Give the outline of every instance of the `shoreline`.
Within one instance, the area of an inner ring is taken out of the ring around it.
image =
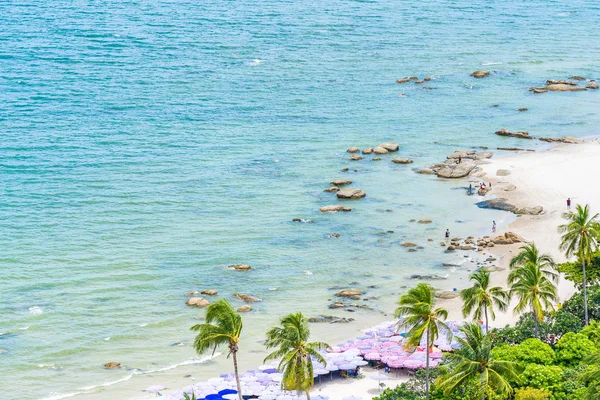
[[[561,221],[560,215],[566,210],[565,202],[567,197],[571,197],[574,206],[581,200],[586,200],[594,210],[600,203],[592,203],[592,196],[585,196],[575,187],[567,185],[573,171],[568,168],[561,168],[556,158],[571,160],[573,155],[584,153],[586,157],[581,157],[569,166],[576,169],[581,163],[600,155],[600,144],[598,139],[589,139],[579,144],[557,144],[538,152],[519,152],[494,158],[479,167],[483,171],[454,181],[464,183],[482,180],[492,183],[493,189],[484,196],[474,195],[474,200],[480,201],[498,197],[506,198],[510,203],[520,207],[543,206],[545,211],[540,215],[526,215],[515,217],[508,215],[510,222],[504,226],[499,225],[496,233],[489,232],[488,235],[494,237],[509,231],[515,232],[529,242],[534,241],[543,253],[549,253],[559,262],[564,261],[564,257],[558,250],[559,237],[556,228]],[[509,261],[522,244],[513,244],[486,248],[483,252],[458,250],[457,254],[463,255],[466,260],[476,265],[484,257],[490,256],[496,258],[494,265],[504,269],[491,274],[495,284],[505,287]],[[345,339],[351,338],[353,329],[357,331],[390,318],[382,315],[366,314],[360,313],[361,318],[349,325],[344,325]],[[191,372],[201,379],[229,371],[231,367],[224,357],[207,361],[212,366],[198,374],[198,370]],[[464,320],[461,312],[462,302],[459,296],[452,299],[437,299],[437,305],[447,309],[451,320]],[[517,322],[518,316],[512,315],[512,302],[507,313],[497,312],[495,321],[490,321],[491,327],[500,327]],[[319,384],[313,390],[320,394],[331,394],[339,385],[350,386],[347,381]],[[331,324],[311,324],[314,338],[319,340],[331,333]],[[573,285],[561,278],[558,287],[560,301],[569,297],[574,291]],[[458,292],[470,285],[467,278],[459,281],[440,281],[445,290],[454,284]],[[136,386],[148,387],[155,381],[152,373],[137,376]],[[173,380],[166,393],[188,385],[190,377]],[[174,367],[180,377],[194,369],[194,364]],[[257,366],[252,364],[255,356],[242,361],[241,372]],[[153,394],[143,392],[130,398],[144,400],[156,397]],[[108,392],[102,391],[98,393],[82,394],[91,399],[104,397]],[[512,172],[506,176],[496,176],[496,170],[506,169]],[[348,392],[355,393],[357,383],[352,382],[353,386]],[[504,191],[510,185],[515,185],[516,189],[512,191]],[[558,192],[554,185],[563,186],[564,192]],[[560,175],[550,166],[553,165],[564,173]],[[426,281],[434,286],[439,286],[437,281]],[[330,341],[342,340],[339,334],[337,338]],[[263,351],[251,351],[257,355]],[[549,231],[557,234],[548,235]],[[550,171],[544,174],[545,169]]]

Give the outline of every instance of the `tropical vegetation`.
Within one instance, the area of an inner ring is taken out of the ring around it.
[[[465,317],[473,312],[473,319],[478,320],[485,318],[485,328],[487,334],[489,327],[489,320],[488,313],[493,321],[495,317],[494,307],[501,311],[506,311],[508,306],[508,293],[498,286],[490,288],[490,272],[480,269],[470,275],[469,279],[475,283],[471,288],[465,289],[461,291],[461,297],[463,301],[463,305],[462,312]]]

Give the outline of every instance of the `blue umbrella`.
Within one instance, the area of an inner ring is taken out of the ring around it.
[[[226,389],[219,391],[217,394],[221,396],[229,394],[235,394],[239,393],[235,390],[231,389]]]
[[[205,400],[224,400],[221,396],[220,394],[210,394],[205,397]]]
[[[269,368],[271,369],[266,369],[261,372],[269,374],[276,373],[278,372],[276,368]]]

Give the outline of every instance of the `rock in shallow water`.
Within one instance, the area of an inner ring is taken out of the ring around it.
[[[331,205],[329,206],[325,206],[320,208],[320,211],[325,213],[326,212],[339,212],[341,211],[348,212],[353,210],[351,208],[339,205]]]
[[[336,194],[337,198],[342,199],[358,199],[366,196],[366,194],[362,189],[354,188],[344,188],[339,190]]]
[[[209,301],[203,298],[199,297],[191,297],[186,301],[186,305],[189,306],[199,307],[202,308],[206,307],[211,304],[210,303]]]

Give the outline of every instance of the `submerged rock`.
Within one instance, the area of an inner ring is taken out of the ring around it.
[[[408,158],[395,158],[391,161],[394,163],[399,164],[408,164],[413,163],[413,160]]]
[[[366,196],[366,194],[362,189],[354,188],[344,188],[339,190],[336,194],[337,198],[342,199],[358,199]]]
[[[421,219],[417,221],[418,223],[423,224],[427,224],[432,223],[432,220],[430,219]]]
[[[469,76],[476,78],[484,78],[489,76],[490,74],[490,72],[485,70],[478,70],[474,72]]]
[[[118,369],[122,367],[121,363],[117,362],[108,362],[104,364],[104,368],[109,369]]]
[[[324,192],[336,192],[340,190],[340,188],[336,186],[331,186],[333,187],[330,187],[324,190]]]
[[[249,265],[245,264],[235,264],[233,265],[229,265],[228,267],[229,269],[233,269],[239,271],[248,271],[252,269],[253,268]]]
[[[399,144],[392,142],[385,142],[387,143],[383,143],[378,146],[379,147],[383,148],[390,152],[394,152],[398,151],[399,147]]]
[[[352,182],[351,180],[337,179],[329,183],[331,184],[331,185],[339,187],[339,186],[343,186],[351,184]]]
[[[348,151],[346,152],[351,153],[356,153],[360,152],[360,149],[356,147],[352,147],[346,150]]]
[[[351,208],[339,205],[328,205],[330,206],[325,206],[320,208],[320,212],[339,212],[341,211],[348,212],[353,210]]]
[[[247,303],[254,302],[259,302],[262,300],[258,298],[247,294],[235,293],[234,292],[233,297],[236,297],[243,301]]]
[[[361,156],[356,154],[352,154],[350,157],[351,160],[361,160],[364,158]]]
[[[199,307],[202,308],[206,307],[211,304],[210,303],[209,301],[203,298],[199,297],[191,297],[186,301],[186,305],[189,306]]]
[[[495,132],[496,135],[502,136],[519,138],[524,139],[532,139],[528,132],[523,132],[525,131],[519,132],[513,132],[509,131],[504,128],[503,128],[498,131]]]
[[[579,143],[579,140],[577,138],[568,136],[564,136],[559,138],[544,137],[540,137],[539,139],[540,141],[549,142],[558,142],[562,143],[575,144]]]
[[[388,150],[380,146],[378,146],[373,149],[373,153],[378,154],[387,154],[388,152]]]
[[[396,83],[401,84],[409,82],[411,79],[408,77],[404,77],[406,78],[403,78],[396,80]]]
[[[360,290],[354,289],[344,289],[334,295],[337,297],[342,297],[354,299],[361,296],[364,293]]]
[[[212,289],[209,289],[201,291],[201,294],[210,296],[214,296],[218,294],[217,290]]]

